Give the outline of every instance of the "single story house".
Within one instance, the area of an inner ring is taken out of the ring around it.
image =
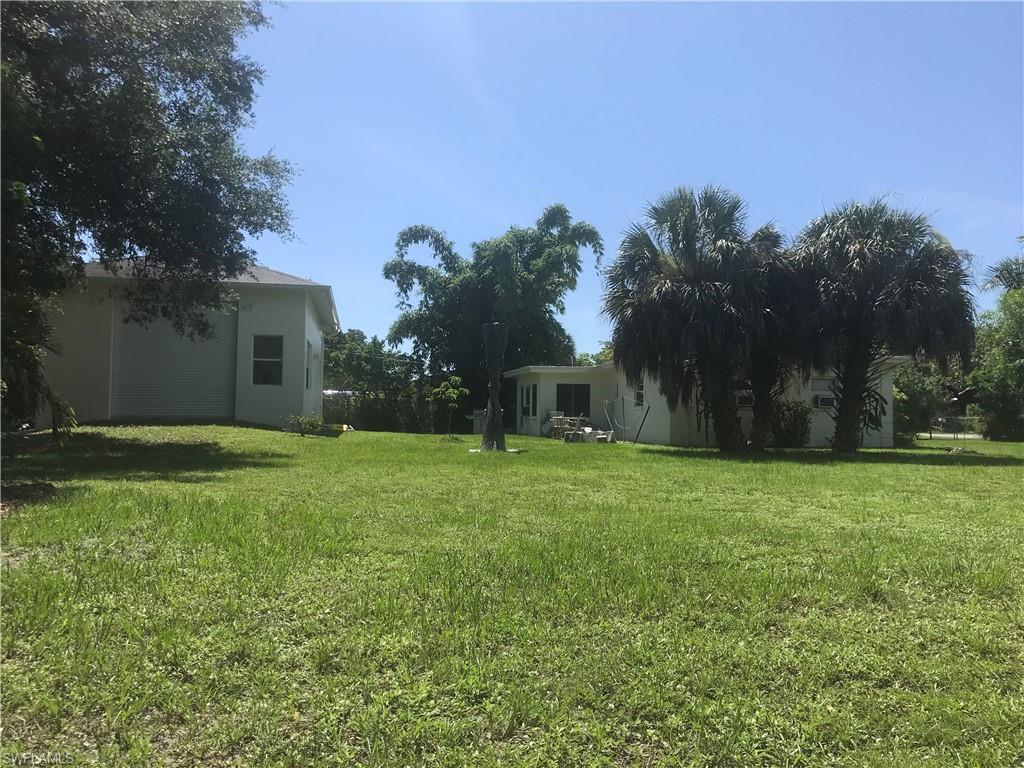
[[[50,317],[60,354],[48,354],[45,363],[48,382],[54,391],[73,405],[79,422],[186,421],[233,421],[281,426],[293,415],[322,414],[323,338],[340,328],[331,287],[261,266],[227,282],[235,298],[228,313],[209,315],[215,330],[212,338],[191,340],[176,333],[167,321],[159,320],[145,327],[124,320],[125,302],[119,297],[118,284],[127,279],[123,270],[115,276],[99,263],[86,263],[86,290],[63,295],[61,309]]]
[[[676,446],[705,446],[714,444],[714,429],[707,419],[699,418],[695,405],[670,408],[656,381],[648,376],[639,387],[629,387],[624,373],[609,362],[592,366],[560,366],[530,365],[507,371],[503,375],[516,381],[516,425],[518,434],[541,436],[552,412],[558,412],[566,416],[583,416],[602,429],[615,429],[617,439]],[[805,401],[812,409],[809,447],[827,447],[834,431],[832,414],[834,399],[831,390],[834,380],[831,374],[816,373],[805,382],[797,376],[790,382],[785,393],[785,398]],[[880,383],[880,393],[887,403],[881,429],[869,431],[863,437],[863,446],[892,447],[894,443],[892,404],[893,400],[893,371],[905,358],[892,357],[883,374]],[[752,417],[750,393],[738,392],[737,402],[743,431],[749,436]]]

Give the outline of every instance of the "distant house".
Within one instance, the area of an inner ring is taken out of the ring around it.
[[[124,321],[125,302],[118,297],[118,284],[125,279],[123,271],[115,276],[98,263],[88,263],[86,290],[63,296],[62,311],[51,316],[61,353],[47,355],[47,378],[54,391],[71,403],[80,422],[115,421],[234,421],[282,426],[290,415],[321,413],[323,382],[323,336],[338,330],[338,318],[331,287],[260,266],[228,283],[237,299],[228,313],[209,315],[215,330],[214,338],[193,341],[176,333],[165,320],[144,327]]]
[[[639,432],[639,442],[680,446],[701,446],[714,444],[714,429],[706,419],[700,418],[694,406],[671,409],[654,380],[648,377],[638,389],[628,385],[624,374],[610,362],[592,366],[525,366],[504,372],[504,377],[516,380],[516,424],[518,433],[537,436],[543,435],[552,411],[567,416],[583,416],[601,429],[614,429],[618,439],[634,440]],[[784,396],[788,399],[805,401],[812,408],[810,447],[827,447],[834,431],[832,384],[832,374],[817,373],[805,382],[797,377],[790,382]],[[880,391],[887,404],[881,430],[866,433],[862,441],[864,446],[891,447],[894,443],[892,408],[893,371],[905,358],[892,358],[880,381]],[[737,403],[744,432],[749,435],[752,416],[749,393],[737,392]]]

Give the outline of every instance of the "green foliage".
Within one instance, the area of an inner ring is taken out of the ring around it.
[[[950,399],[965,387],[965,378],[958,363],[944,369],[936,361],[922,360],[898,368],[894,376],[894,426],[896,439],[902,444],[912,443],[917,433],[928,431],[935,417],[954,415],[955,408],[949,404]]]
[[[459,406],[469,395],[469,390],[463,387],[461,378],[453,374],[431,391],[431,400],[439,407],[448,412],[448,436],[452,434],[451,424],[452,418]]]
[[[325,388],[362,393],[383,394],[397,393],[413,379],[423,375],[423,362],[417,359],[388,349],[383,341],[376,336],[367,339],[365,333],[357,329],[350,329],[330,336],[324,340],[325,360]]]
[[[863,429],[877,429],[887,406],[877,390],[886,354],[908,354],[944,359],[954,356],[967,356],[973,337],[973,303],[969,290],[968,254],[954,249],[929,223],[928,217],[891,208],[884,201],[876,200],[866,204],[846,203],[812,221],[800,235],[795,248],[803,264],[815,277],[822,306],[823,329],[836,375],[837,402],[833,448],[840,452],[855,452]]]
[[[777,400],[773,403],[770,420],[772,437],[774,446],[780,448],[804,448],[810,440],[812,409],[807,403],[800,401]]]
[[[996,310],[983,315],[979,324],[973,369],[970,377],[971,383],[979,387],[978,406],[984,421],[984,433],[992,439],[1024,440],[1024,289],[1006,290],[998,302]]]
[[[389,331],[388,341],[395,345],[411,340],[415,356],[425,360],[427,373],[436,380],[452,373],[459,375],[478,403],[487,397],[482,328],[484,323],[494,319],[508,322],[509,332],[504,367],[511,368],[527,364],[567,364],[571,358],[574,344],[556,317],[564,310],[564,296],[575,288],[582,265],[580,249],[588,247],[600,258],[603,243],[596,229],[583,222],[574,222],[564,205],[554,205],[546,209],[532,228],[511,227],[504,235],[472,244],[471,258],[461,257],[443,233],[424,225],[408,227],[397,235],[395,257],[384,265],[384,276],[395,283],[402,312]],[[415,244],[428,246],[438,266],[427,266],[411,259],[408,252]],[[410,303],[416,293],[418,304]]]
[[[612,345],[610,341],[603,342],[599,351],[595,353],[582,353],[578,355],[575,360],[575,364],[579,366],[591,366],[613,361],[614,355]]]
[[[303,437],[308,434],[316,434],[322,432],[325,426],[324,419],[318,414],[311,413],[307,415],[293,415],[288,418],[288,431],[296,432]]]
[[[369,339],[357,328],[325,338],[325,388],[338,391],[326,397],[324,407],[330,421],[351,424],[362,430],[430,432],[436,427],[432,402],[430,396],[431,385],[420,359],[390,350],[376,335]]]
[[[3,378],[13,396],[4,399],[4,424],[34,417],[44,402],[52,399],[38,367],[44,351],[50,347],[49,301],[79,284],[84,256],[93,256],[131,276],[125,287],[132,319],[143,323],[164,316],[183,334],[204,335],[211,331],[203,309],[219,306],[225,298],[220,280],[242,273],[255,259],[246,238],[268,231],[289,235],[289,214],[281,191],[291,172],[287,164],[270,154],[252,158],[243,151],[239,134],[250,122],[255,89],[263,76],[259,66],[238,51],[239,38],[267,23],[258,3],[5,2],[2,7],[2,236],[2,316]]]
[[[810,449],[732,460],[705,449],[586,445],[514,436],[515,461],[424,436],[354,432],[339,440],[297,440],[278,431],[205,426],[79,429],[65,451],[33,450],[4,467],[4,505],[22,482],[61,488],[3,518],[2,705],[5,750],[72,753],[76,765],[134,766],[637,766],[806,767],[1013,766],[1021,758],[1021,626],[1024,445],[973,442],[978,454],[958,455],[936,450],[866,450],[854,458]]]
[[[986,290],[1000,288],[1007,290],[1019,290],[1024,289],[1024,257],[1010,257],[989,268],[987,279],[983,286]]]

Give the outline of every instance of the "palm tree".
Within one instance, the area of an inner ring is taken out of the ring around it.
[[[1018,256],[1004,259],[988,269],[988,277],[982,287],[986,290],[1001,288],[1005,290],[1012,290],[1024,288],[1024,256]],[[1019,239],[1024,245],[1024,235]]]
[[[782,234],[770,223],[756,231],[749,240],[750,267],[746,281],[747,297],[745,303],[749,354],[745,377],[753,399],[750,444],[756,451],[765,448],[771,434],[771,423],[776,402],[793,376],[798,375],[808,378],[812,369],[821,365],[824,351],[819,318],[820,304],[812,276],[784,246]]]
[[[847,203],[811,222],[797,239],[796,249],[804,267],[813,270],[822,303],[831,360],[836,374],[833,450],[851,453],[858,448],[863,428],[878,429],[887,405],[877,389],[886,356],[899,353],[943,357],[958,353],[966,356],[973,339],[973,302],[969,291],[968,254],[954,249],[930,224],[926,216],[893,209],[880,199],[867,204]]]
[[[711,416],[719,449],[736,451],[744,447],[744,437],[738,421],[734,387],[747,355],[744,281],[750,268],[750,255],[745,226],[745,206],[740,196],[710,185],[697,192],[683,186],[648,207],[644,221],[629,226],[615,260],[607,270],[603,312],[613,321],[612,347],[614,360],[634,386],[647,374],[656,379],[671,408],[696,400],[704,417]]]

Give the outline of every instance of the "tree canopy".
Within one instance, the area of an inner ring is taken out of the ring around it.
[[[985,434],[991,438],[1019,440],[1024,439],[1024,287],[1007,289],[1000,297],[995,309],[982,315],[978,330],[974,366],[970,376],[971,382],[979,388],[979,403],[985,423]]]
[[[384,265],[384,276],[395,283],[401,312],[389,331],[388,341],[395,345],[410,341],[415,355],[425,360],[429,375],[439,378],[456,372],[478,400],[486,395],[482,326],[492,319],[505,321],[509,327],[505,366],[509,368],[527,364],[569,364],[574,344],[558,319],[567,293],[575,289],[582,266],[581,249],[590,248],[599,259],[603,245],[598,231],[587,223],[573,221],[565,206],[555,204],[544,211],[532,228],[511,227],[504,235],[472,244],[470,257],[459,256],[453,243],[439,230],[423,225],[409,227],[398,233],[395,256]],[[413,245],[427,245],[437,266],[414,261],[408,253]]]
[[[239,38],[268,22],[258,3],[7,2],[2,5],[2,249],[3,382],[16,397],[5,399],[4,420],[32,417],[44,399],[53,399],[42,380],[41,359],[51,340],[46,315],[52,299],[81,280],[83,258],[94,257],[130,275],[125,291],[133,321],[145,322],[165,317],[182,333],[204,335],[210,331],[203,309],[220,305],[224,297],[221,280],[243,273],[255,259],[246,237],[269,231],[289,235],[289,213],[282,190],[290,175],[289,165],[272,154],[250,157],[240,146],[239,133],[251,120],[255,91],[263,76],[259,65],[238,51]]]
[[[594,353],[583,352],[578,354],[575,359],[575,364],[579,366],[591,366],[613,361],[614,352],[610,341],[603,341],[598,352]]]

